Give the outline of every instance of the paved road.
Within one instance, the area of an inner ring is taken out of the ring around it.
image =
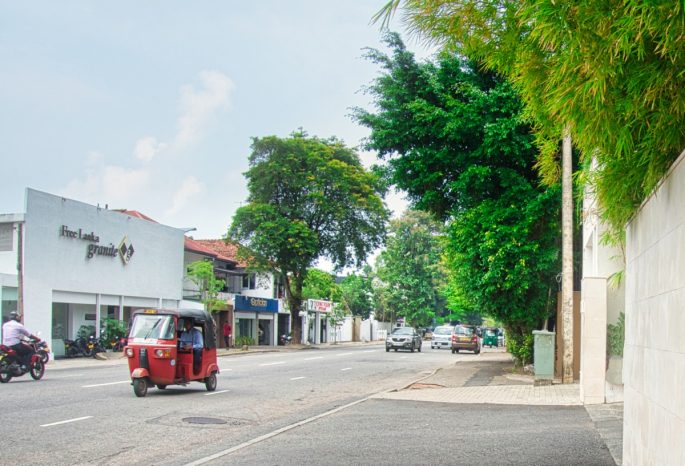
[[[253,354],[220,358],[221,374],[216,392],[208,393],[200,383],[185,387],[170,387],[163,391],[152,389],[146,398],[138,399],[132,394],[126,365],[113,363],[100,367],[55,369],[49,365],[44,379],[38,382],[22,377],[0,387],[3,403],[0,443],[2,463],[31,464],[177,464],[244,442],[380,391],[403,386],[443,365],[448,353],[425,351],[421,353],[386,353],[381,345],[363,347]],[[203,420],[222,424],[196,424],[188,422],[190,418],[207,418]],[[36,439],[41,441],[36,449]]]
[[[217,391],[209,394],[200,384],[163,390],[151,389],[146,399],[135,398],[130,387],[126,366],[117,361],[107,361],[100,367],[70,367],[68,363],[49,365],[45,378],[37,383],[25,377],[0,386],[3,401],[0,446],[2,464],[258,464],[614,464],[589,416],[582,407],[547,407],[462,404],[383,399],[384,395],[430,392],[432,386],[472,388],[473,384],[505,385],[529,383],[506,376],[501,354],[452,354],[448,351],[425,348],[422,353],[386,353],[381,345],[242,355],[220,358],[221,374]],[[423,386],[423,390],[398,389]]]

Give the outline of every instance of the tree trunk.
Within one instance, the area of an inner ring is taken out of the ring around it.
[[[572,218],[573,210],[572,161],[572,144],[569,126],[564,131],[562,158],[562,328],[563,336],[562,383],[566,384],[573,383],[574,374],[573,361],[573,253],[573,222]]]
[[[292,341],[298,344],[302,343],[302,321],[300,315],[301,309],[302,283],[295,278],[295,283],[293,284],[290,278],[287,274],[284,274],[284,280],[286,296],[291,315],[291,329],[293,338]],[[295,288],[295,293],[293,293],[293,285]]]

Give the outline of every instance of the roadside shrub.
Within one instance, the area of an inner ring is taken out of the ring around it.
[[[532,362],[534,353],[534,337],[531,331],[525,331],[522,333],[515,331],[507,330],[507,350],[515,358],[517,366],[521,367]]]
[[[617,324],[607,324],[607,336],[608,342],[607,349],[610,356],[623,356],[624,343],[625,339],[625,314],[621,311]]]
[[[240,336],[236,338],[235,343],[236,347],[249,346],[254,345],[254,339],[248,336]]]

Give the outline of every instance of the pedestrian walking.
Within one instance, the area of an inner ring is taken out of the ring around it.
[[[230,324],[226,321],[223,326],[223,334],[225,345],[226,348],[230,348],[230,344],[232,333],[232,328]]]

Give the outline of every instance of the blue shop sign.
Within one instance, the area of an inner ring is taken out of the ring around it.
[[[235,296],[235,297],[235,309],[238,311],[246,311],[267,312],[278,313],[278,300],[255,297],[250,297],[239,295]]]

